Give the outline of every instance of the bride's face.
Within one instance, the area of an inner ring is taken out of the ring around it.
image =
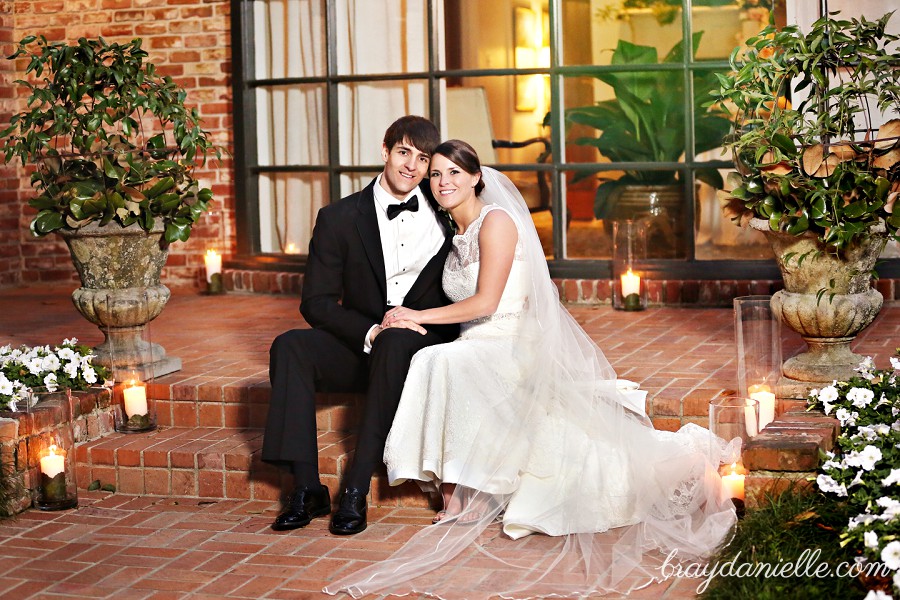
[[[475,198],[475,192],[474,187],[480,178],[480,174],[470,174],[444,156],[437,154],[432,157],[430,168],[430,183],[432,192],[436,200],[444,209],[449,211]]]

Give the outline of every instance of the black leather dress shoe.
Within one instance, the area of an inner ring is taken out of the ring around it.
[[[329,529],[333,534],[342,535],[358,534],[367,528],[366,518],[367,506],[366,493],[356,488],[346,488],[339,501],[339,507],[332,517]]]
[[[308,525],[312,518],[329,514],[331,510],[329,490],[326,486],[322,485],[316,487],[310,487],[304,486],[296,488],[293,493],[289,496],[286,509],[277,517],[271,526],[273,530],[279,531],[296,529]]]

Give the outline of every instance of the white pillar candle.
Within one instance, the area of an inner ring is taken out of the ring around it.
[[[640,276],[636,274],[629,268],[627,272],[620,276],[621,281],[622,297],[624,298],[633,294],[640,294]]]
[[[222,265],[222,256],[215,251],[216,250],[209,249],[204,257],[206,272],[206,279],[207,283],[211,283],[213,275],[221,273]]]
[[[123,389],[124,401],[124,409],[126,414],[129,418],[134,415],[146,415],[148,411],[148,406],[146,398],[146,391],[143,386],[137,385],[132,381],[130,386]]]
[[[49,453],[40,459],[40,471],[46,476],[51,479],[60,473],[64,472],[65,468],[65,454],[57,454],[58,448],[55,444],[49,447]]]
[[[767,385],[751,385],[748,389],[750,398],[757,400],[759,407],[759,430],[764,429],[768,424],[774,420],[776,396]]]
[[[758,403],[755,403],[749,400],[745,400],[749,405],[744,407],[745,428],[749,437],[753,437],[757,435],[759,430],[758,431],[757,407]]]
[[[743,500],[745,493],[744,489],[745,475],[736,471],[736,463],[732,463],[730,469],[730,473],[722,476],[722,489],[723,499],[735,498]]]

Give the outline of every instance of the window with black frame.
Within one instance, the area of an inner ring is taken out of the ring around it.
[[[385,127],[402,113],[432,117],[446,137],[459,137],[473,143],[485,163],[502,169],[518,184],[527,202],[556,276],[609,277],[614,220],[637,220],[648,230],[648,257],[664,278],[752,278],[777,274],[760,234],[740,229],[721,215],[717,194],[733,164],[721,148],[729,117],[727,107],[711,106],[708,94],[733,51],[773,19],[785,21],[785,7],[762,0],[694,0],[688,12],[680,0],[444,0],[246,0],[235,16],[236,40],[241,42],[235,97],[239,141],[237,163],[243,219],[238,222],[239,247],[244,259],[262,256],[282,260],[305,254],[318,208],[365,185],[381,169],[380,144]]]

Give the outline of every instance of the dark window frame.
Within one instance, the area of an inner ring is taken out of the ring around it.
[[[441,80],[471,77],[541,74],[550,76],[551,101],[550,108],[554,125],[551,129],[551,161],[541,164],[492,164],[502,171],[544,171],[551,179],[554,257],[564,256],[565,238],[564,217],[565,201],[561,193],[564,174],[571,171],[594,172],[628,169],[679,170],[687,202],[685,218],[687,223],[694,223],[695,203],[692,172],[697,166],[731,168],[730,161],[695,161],[692,152],[683,163],[569,163],[560,161],[565,148],[561,91],[566,77],[590,77],[599,72],[626,71],[683,70],[686,81],[684,101],[691,107],[692,82],[695,71],[728,68],[728,61],[696,60],[687,52],[681,66],[653,65],[626,68],[612,65],[561,65],[563,34],[558,15],[564,0],[549,0],[551,60],[549,68],[521,69],[437,69],[437,50],[440,37],[434,26],[434,2],[426,0],[429,47],[427,72],[363,75],[337,75],[336,18],[334,1],[326,0],[326,75],[319,77],[257,79],[253,70],[253,0],[231,0],[232,16],[235,202],[237,256],[227,262],[230,267],[263,270],[295,271],[304,269],[305,256],[260,252],[258,177],[261,172],[311,172],[328,174],[330,199],[340,199],[340,174],[380,171],[383,165],[341,165],[338,140],[338,86],[344,83],[399,80],[423,80],[428,82],[430,114],[440,128],[439,89]],[[327,165],[260,166],[255,145],[256,115],[255,88],[294,84],[325,84],[326,90],[329,148]],[[778,280],[780,275],[774,260],[708,260],[695,258],[695,238],[693,233],[687,241],[687,259],[649,260],[639,265],[648,278],[655,280]],[[551,274],[554,278],[607,279],[612,276],[612,261],[605,259],[556,258],[548,261]],[[887,259],[878,268],[881,277],[900,277],[900,259]],[[685,112],[686,147],[693,148],[693,112]],[[692,26],[689,9],[683,22],[683,39],[689,39]]]

